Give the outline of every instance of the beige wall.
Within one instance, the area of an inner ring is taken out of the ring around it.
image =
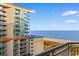
[[[12,8],[7,8],[6,11],[7,11],[5,15],[6,15],[6,19],[5,17],[6,21],[6,25],[7,24],[6,28],[7,30],[6,31],[7,37],[12,38],[13,38],[13,15]],[[7,48],[6,46],[7,50],[7,54],[8,56],[12,56],[13,54],[13,41],[12,40],[8,42],[7,43]]]
[[[34,39],[34,55],[37,54],[38,54],[44,51],[44,41],[40,39]]]
[[[13,38],[13,15],[12,8],[7,8],[7,10],[6,17],[7,15],[6,19],[7,23],[6,21],[7,25],[7,32],[6,30],[7,34],[7,37],[12,38]]]
[[[12,40],[8,42],[7,43],[7,47],[6,45],[7,50],[7,54],[8,56],[12,56],[13,54],[13,40]]]

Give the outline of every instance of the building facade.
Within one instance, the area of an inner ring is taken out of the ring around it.
[[[39,36],[32,38],[33,40],[33,44],[31,44],[31,41],[30,43],[31,45],[29,46],[34,48],[30,48],[31,50],[30,51],[31,55],[36,55],[48,50],[49,49],[53,47],[55,47],[61,44],[62,44],[64,43],[54,41],[49,39],[50,38],[45,38],[41,36]],[[32,37],[32,36],[31,35],[31,37]]]
[[[29,45],[30,45],[29,49],[30,53],[30,55],[34,55],[39,53],[43,51],[44,51],[44,44],[43,40],[40,40],[44,37],[43,36],[33,35],[31,35],[31,37],[29,41],[30,41]],[[39,38],[40,38],[40,39],[39,40]]]
[[[3,55],[1,56],[5,55],[12,56],[17,56],[15,55],[19,56],[23,56],[28,55],[29,51],[28,53],[28,45],[29,37],[25,37],[28,35],[29,31],[29,14],[30,10],[18,7],[19,6],[15,6],[11,4],[4,3],[0,3],[0,55]]]

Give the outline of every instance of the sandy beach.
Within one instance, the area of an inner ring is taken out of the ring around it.
[[[79,41],[68,40],[62,39],[50,38],[42,38],[45,40],[57,42],[62,43],[73,42],[79,42]]]

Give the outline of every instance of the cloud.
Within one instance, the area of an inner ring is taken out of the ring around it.
[[[70,10],[72,11],[65,11],[62,15],[62,16],[66,16],[71,15],[79,14],[79,11],[74,11]]]
[[[32,13],[36,13],[36,11],[34,10],[29,11]]]
[[[79,15],[75,15],[75,16],[79,16]]]
[[[53,27],[58,26],[55,24],[51,24],[48,26]]]
[[[79,21],[75,20],[67,20],[64,22],[71,23],[75,23]]]

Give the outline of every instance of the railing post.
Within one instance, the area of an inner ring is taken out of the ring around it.
[[[70,50],[69,45],[68,43],[68,57],[70,55],[69,50]]]
[[[50,52],[50,56],[54,56],[54,52],[52,52],[54,51]]]

